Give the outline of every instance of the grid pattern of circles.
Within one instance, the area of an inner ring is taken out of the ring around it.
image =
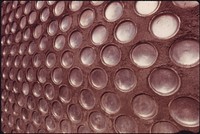
[[[165,1],[126,1],[124,2],[94,1],[14,1],[10,2],[4,1],[1,7],[1,46],[2,50],[1,67],[2,74],[1,83],[1,109],[2,113],[1,118],[2,128],[3,132],[27,132],[36,133],[57,132],[74,133],[105,132],[134,133],[138,132],[143,133],[151,132],[156,133],[163,133],[161,132],[174,133],[183,130],[187,130],[195,132],[199,131],[199,23],[199,4],[195,1],[184,2],[178,1],[169,2]]]

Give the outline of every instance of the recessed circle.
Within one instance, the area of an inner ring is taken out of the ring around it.
[[[82,64],[86,66],[88,66],[92,65],[95,61],[97,55],[95,50],[93,48],[89,47],[86,47],[82,49],[81,52],[80,56]]]
[[[16,73],[17,73],[15,69],[13,68],[11,68],[9,73],[9,77],[11,80],[15,80],[16,78]],[[5,78],[7,77],[5,76],[4,74]],[[6,71],[6,70],[5,69],[5,71]],[[29,76],[28,75],[28,77],[29,77]],[[26,76],[26,78],[27,78],[27,77]]]
[[[47,1],[47,4],[50,5],[50,6],[55,4],[57,2],[55,1]]]
[[[31,12],[32,7],[32,3],[30,2],[29,2],[25,5],[24,10],[24,14],[27,15]]]
[[[53,85],[51,84],[46,84],[44,88],[44,93],[45,97],[49,100],[53,100],[53,99],[55,96],[55,89]]]
[[[22,66],[25,68],[27,68],[29,64],[30,58],[28,55],[25,55],[22,60]]]
[[[9,114],[8,117],[8,125],[9,127],[13,127],[15,123],[15,119],[13,115]]]
[[[29,82],[32,82],[36,79],[35,70],[31,69],[33,68],[28,68],[30,69],[27,69],[26,77]]]
[[[3,101],[7,101],[6,100],[8,96],[8,92],[6,90],[2,90],[2,92],[1,97]],[[14,85],[16,85],[17,83],[15,81]],[[16,86],[12,87],[14,88]]]
[[[63,80],[63,72],[62,68],[56,67],[58,68],[56,68],[53,70],[51,78],[53,82],[57,85],[61,84]]]
[[[86,110],[90,110],[90,109],[94,108],[95,104],[95,99],[94,95],[92,91],[88,89],[83,89],[80,94],[79,101],[82,107],[86,109]]]
[[[4,46],[5,45],[6,37],[7,36],[2,36],[1,41],[2,46]]]
[[[44,9],[43,9],[42,13],[40,15],[40,20],[43,22],[47,21],[50,15],[50,11],[48,7]]]
[[[4,110],[6,114],[7,112],[7,114],[11,112],[12,111],[11,107],[12,109],[11,104],[9,101],[6,101],[4,105],[3,112]]]
[[[134,71],[131,70],[127,68],[121,68],[123,69],[119,69],[115,75],[114,80],[115,87],[119,90],[123,92],[129,92],[134,89],[137,83],[137,79],[135,75]]]
[[[18,43],[21,41],[22,37],[21,31],[18,31],[15,37],[15,42]]]
[[[16,128],[18,131],[19,133],[20,130],[24,130],[25,129],[25,125],[24,121],[20,118],[19,117],[16,121]]]
[[[58,21],[56,20],[54,21],[53,21],[50,23],[47,31],[50,36],[53,36],[57,33],[58,29]]]
[[[17,96],[17,102],[19,106],[23,107],[26,103],[26,97],[22,94],[19,93]]]
[[[26,82],[25,81],[22,85],[22,91],[24,95],[28,95],[30,90],[29,84]]]
[[[102,132],[106,130],[107,126],[106,120],[106,116],[101,113],[97,111],[93,112],[92,112],[89,117],[89,122],[93,130],[98,132]]]
[[[39,10],[44,6],[45,2],[46,1],[38,1],[35,3],[35,7],[38,11]]]
[[[101,106],[104,111],[109,114],[116,114],[120,109],[121,105],[120,98],[114,93],[109,92],[104,94],[103,95],[101,99]]]
[[[7,17],[9,16],[5,15],[3,16],[2,17],[2,25],[5,25],[7,22]],[[17,13],[16,14],[17,16]]]
[[[48,113],[49,108],[48,104],[49,105],[47,101],[43,98],[41,98],[38,103],[38,108],[41,113],[44,114]]]
[[[47,80],[47,70],[44,68],[40,68],[42,69],[38,70],[37,77],[39,82],[41,83],[45,83]]]
[[[39,82],[35,82],[33,85],[33,87],[32,91],[34,96],[36,97],[40,97],[42,93],[42,87],[40,83]]]
[[[73,65],[74,59],[73,53],[70,51],[66,51],[62,54],[61,61],[61,65],[65,68],[69,68]]]
[[[12,33],[16,33],[17,27],[17,23],[15,22],[13,22],[11,30]]]
[[[106,7],[105,12],[105,16],[107,20],[107,21],[112,22],[116,21],[117,20],[122,16],[123,12],[123,8],[120,2],[113,2],[111,3]]]
[[[21,113],[20,109],[21,111],[21,107],[16,103],[14,103],[13,106],[13,115],[18,116],[19,116],[20,112]]]
[[[19,47],[19,51],[18,51],[20,55],[23,55],[25,53],[27,44],[25,43],[21,43],[21,45]]]
[[[12,45],[11,44],[13,41],[13,34],[12,34],[8,35],[8,37],[6,42],[8,45]],[[11,33],[10,28],[9,26],[9,33]]]
[[[169,111],[172,118],[179,124],[185,127],[198,127],[199,125],[199,102],[196,100],[190,97],[179,97],[170,102],[169,107]]]
[[[22,19],[20,21],[20,28],[23,29],[24,29],[25,25],[26,27],[26,23],[27,19],[26,21],[26,16],[22,17]]]
[[[64,32],[68,31],[70,28],[72,24],[72,17],[70,16],[64,16],[59,26],[60,26],[60,29]]]
[[[152,22],[150,24],[150,30],[152,33],[156,38],[165,40],[174,37],[179,30],[180,25],[180,21],[179,17],[173,14],[165,13],[158,15],[157,16],[153,18]]]
[[[97,6],[101,5],[104,1],[90,1],[90,2],[93,6]]]
[[[69,4],[69,9],[70,7],[71,11],[78,11],[82,6],[83,5],[83,1],[71,1]]]
[[[9,92],[8,101],[13,104],[15,102],[15,98],[16,98],[15,94],[11,92]],[[12,85],[11,83],[13,82],[11,82],[9,83],[12,88],[13,83]]]
[[[36,40],[37,39],[41,36],[42,32],[42,25],[37,25],[34,31],[33,36]]]
[[[133,99],[132,105],[134,113],[140,118],[143,119],[151,119],[157,114],[158,110],[158,106],[156,102],[151,96],[144,94],[140,94],[135,97]]]
[[[115,125],[114,123],[116,131],[120,133],[137,133],[138,129],[138,127],[135,121],[135,120],[130,117],[126,115],[122,115],[118,117],[117,117],[115,121]]]
[[[35,53],[37,49],[37,47],[35,42],[31,42],[29,45],[28,52],[29,55],[31,55]]]
[[[64,35],[58,35],[55,40],[54,46],[55,50],[60,51],[64,48],[66,42],[65,37]]]
[[[181,81],[179,75],[173,70],[169,68],[155,68],[150,74],[148,78],[149,85],[152,90],[159,95],[164,96],[168,96],[173,94],[178,91],[179,87],[180,87]]]
[[[60,100],[64,103],[69,103],[71,99],[72,93],[70,88],[64,85],[60,87],[59,90],[59,96]]]
[[[172,1],[173,4],[178,7],[185,9],[189,8],[193,8],[199,5],[199,2],[197,1]]]
[[[82,111],[79,105],[77,104],[71,104],[68,109],[68,115],[71,121],[77,123],[81,121],[82,117]]]
[[[38,132],[39,133],[47,133],[47,131],[43,129],[39,129]]]
[[[45,124],[48,131],[51,132],[55,130],[56,128],[56,122],[53,117],[49,115],[49,117],[48,115],[45,119]]]
[[[17,10],[15,15],[16,19],[17,19],[21,18],[22,14],[22,7],[19,7]]]
[[[12,8],[15,9],[17,8],[18,2],[19,1],[13,1]]]
[[[44,35],[41,39],[39,44],[38,47],[41,51],[44,51],[49,45],[49,38],[45,36]]]
[[[54,14],[55,16],[59,16],[64,12],[65,6],[65,1],[59,1],[56,5],[54,9]]]
[[[124,21],[120,23],[117,27],[115,31],[115,36],[116,40],[120,43],[128,43],[134,39],[136,35],[137,31],[137,27],[136,26],[133,22],[129,21]]]
[[[11,133],[9,126],[5,125],[0,126],[3,127],[1,128],[3,132],[4,130],[4,133]],[[13,131],[12,133],[14,133]]]
[[[91,26],[93,23],[95,18],[95,14],[93,10],[88,9],[84,11],[83,12],[80,17],[80,21],[79,19],[80,23],[79,21],[81,27],[83,28],[87,28]]]
[[[60,128],[63,133],[71,133],[72,130],[70,129],[72,128],[71,124],[72,123],[68,120],[65,119],[61,121],[60,124]]]
[[[73,32],[70,36],[69,42],[69,46],[73,49],[79,48],[81,45],[83,41],[83,37],[82,33],[78,32],[80,31],[77,31]]]
[[[93,133],[91,129],[87,126],[86,125],[82,125],[78,127],[77,132],[80,133]]]
[[[78,68],[74,68],[70,71],[69,76],[69,83],[74,87],[80,87],[82,85],[83,81],[83,75],[81,69]]]
[[[137,1],[135,4],[136,13],[138,13],[138,15],[143,16],[149,16],[156,12],[158,9],[160,5],[160,2],[158,1]]]
[[[28,28],[24,31],[23,36],[24,41],[28,41],[31,35],[31,31],[30,28]]]
[[[3,4],[8,4],[6,6],[5,13],[10,13],[10,12],[12,8],[12,3],[10,3],[7,1],[8,2]],[[19,2],[22,3],[22,1]]]
[[[35,98],[33,96],[29,96],[27,99],[27,105],[30,110],[34,110],[36,106]]]
[[[95,46],[99,46],[103,44],[104,44],[108,37],[108,32],[105,26],[101,25],[100,25],[96,27],[95,27],[92,32],[92,39],[93,43]]]
[[[42,62],[42,55],[37,53],[38,54],[35,54],[32,61],[35,68],[36,67],[37,68],[41,66]]]
[[[14,19],[14,12],[13,10],[10,14],[8,20],[10,20],[8,21],[12,23]]]
[[[156,48],[154,46],[147,43],[143,43],[138,45],[134,48],[133,49],[130,54],[131,61],[137,66],[141,68],[147,68],[153,65],[156,61],[158,56],[158,52]]]
[[[28,121],[29,117],[29,111],[27,109],[23,108],[21,110],[21,116],[22,118],[25,122]]]
[[[33,24],[36,20],[37,16],[37,13],[34,11],[30,13],[28,21],[29,24]]]
[[[12,59],[13,60],[11,56],[8,56],[6,63],[7,68],[8,67],[11,67],[12,63]]]
[[[92,70],[89,77],[90,81],[92,86],[97,89],[101,89],[105,88],[108,82],[108,77],[106,72],[104,72],[106,71],[100,68],[96,68]]]
[[[170,57],[172,61],[173,62],[177,65],[181,67],[188,68],[194,67],[195,66],[199,64],[199,42],[198,42],[194,40],[189,40],[190,39],[186,40],[183,40],[173,44],[170,49],[169,54]]]
[[[57,60],[56,55],[55,53],[49,53],[46,58],[46,66],[49,68],[53,68],[56,63],[56,58]]]
[[[54,117],[60,119],[62,117],[63,111],[63,107],[60,102],[56,101],[55,100],[52,104],[52,113]]]
[[[101,52],[101,59],[103,63],[107,66],[111,66],[109,67],[115,66],[120,62],[121,56],[121,52],[119,48],[117,46],[113,45],[108,45],[104,47]]]
[[[26,133],[36,133],[36,129],[37,130],[35,126],[31,123],[29,124],[27,124],[26,129]]]
[[[178,131],[177,127],[171,123],[167,121],[160,121],[155,123],[154,123],[151,129],[151,133],[177,133]]]

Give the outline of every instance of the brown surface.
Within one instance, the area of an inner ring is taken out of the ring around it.
[[[63,119],[70,120],[72,132],[77,132],[77,129],[82,125],[88,125],[93,132],[89,122],[89,115],[94,111],[99,111],[109,119],[107,132],[115,132],[114,124],[116,118],[120,115],[124,115],[131,116],[136,121],[138,128],[138,132],[145,133],[150,131],[152,125],[156,122],[165,120],[174,124],[180,130],[188,130],[194,132],[199,131],[199,127],[184,127],[175,122],[169,114],[169,103],[177,97],[186,96],[194,98],[199,101],[199,65],[191,68],[184,68],[176,66],[170,59],[168,52],[171,45],[178,40],[181,40],[189,38],[199,41],[199,6],[189,9],[181,9],[175,6],[170,2],[161,2],[160,8],[154,14],[147,17],[141,17],[136,14],[133,9],[134,2],[121,2],[124,8],[123,16],[118,20],[112,23],[108,22],[104,18],[104,10],[109,2],[105,2],[99,6],[95,7],[88,2],[85,2],[79,11],[75,12],[70,11],[68,7],[69,2],[66,2],[66,7],[63,14],[56,18],[53,14],[53,9],[56,4],[49,6],[45,1],[45,5],[38,12],[35,8],[35,2],[32,1],[32,10],[37,11],[37,18],[35,23],[31,25],[27,24],[22,31],[18,25],[16,33],[5,34],[5,29],[6,25],[1,25],[1,37],[8,39],[9,35],[14,37],[18,31],[24,32],[24,31],[28,26],[31,30],[31,36],[33,31],[38,24],[42,24],[42,33],[39,39],[34,39],[32,35],[28,41],[23,40],[16,44],[13,37],[9,46],[7,43],[2,43],[1,46],[2,53],[7,50],[6,54],[2,56],[2,64],[1,69],[4,76],[1,80],[2,97],[4,93],[9,97],[1,100],[2,117],[1,115],[2,128],[3,132],[27,132],[29,125],[33,125],[35,133],[42,129],[48,132],[45,123],[45,118],[48,116],[54,117],[51,112],[52,107],[52,103],[56,100],[62,104],[63,112],[63,116],[59,119],[55,119],[57,127],[54,132],[60,132],[60,123]],[[170,67],[176,70],[181,79],[181,88],[173,95],[164,97],[157,94],[149,87],[147,79],[151,71],[155,68],[160,66]],[[152,17],[163,12],[170,12],[179,16],[181,20],[181,24],[180,29],[176,35],[170,39],[166,40],[160,40],[152,36],[148,29]],[[132,64],[129,55],[129,51],[137,44],[142,42],[148,42],[154,45],[158,51],[158,59],[152,66],[146,69],[139,68]],[[158,114],[153,119],[147,120],[141,119],[134,114],[131,103],[133,98],[140,93],[144,93],[149,95],[154,98],[158,105],[159,109]],[[121,68],[129,68],[134,70],[137,80],[137,85],[133,90],[127,93],[124,93],[116,89],[113,82],[116,71]],[[114,35],[115,27],[122,21],[127,20],[125,19],[131,20],[135,23],[138,30],[136,37],[130,43],[122,44],[118,42],[114,39]],[[112,67],[107,67],[101,62],[100,55],[101,49],[106,45],[111,43],[116,45],[120,48],[122,55],[120,63],[116,66]],[[61,34],[66,37],[66,42],[68,42],[71,33],[76,30],[79,30],[83,35],[83,42],[80,48],[76,49],[71,49],[67,43],[62,51],[56,51],[53,47],[53,43],[57,35]],[[100,105],[100,97],[106,92],[113,92],[119,96],[121,103],[120,111],[113,115],[109,115],[103,111]],[[108,83],[105,89],[98,90],[94,89],[89,82],[88,78],[90,73],[93,69],[98,67],[103,68],[106,72],[108,76]],[[62,32],[59,28],[55,36],[49,36],[47,32],[48,25],[54,20],[60,21],[64,15],[71,15],[73,18],[72,24],[70,28],[67,32]],[[91,31],[99,24],[103,24],[107,29],[109,34],[108,39],[102,46],[97,47],[92,44],[91,39]],[[9,52],[14,44],[17,48],[17,52],[23,41],[27,43],[25,52],[20,57],[21,59],[25,55],[31,59],[27,68],[23,68],[21,64],[18,68],[14,66],[14,58],[20,53],[16,53],[12,57]],[[95,107],[90,110],[85,110],[78,102],[81,90],[86,88],[91,89],[95,97],[96,103]],[[82,49],[89,46],[93,47],[97,53],[97,58],[91,66],[87,67],[81,64],[79,56]],[[41,98],[46,99],[49,109],[47,114],[41,115],[42,122],[40,126],[34,126],[31,115],[35,111],[40,112],[38,109],[38,103]],[[86,9],[94,9],[96,17],[92,25],[88,28],[84,29],[80,27],[78,23],[81,13]],[[77,88],[70,85],[68,80],[70,70],[75,67],[81,68],[83,75],[83,82],[81,86]],[[45,83],[40,83],[43,89],[42,88],[41,96],[37,98],[32,93],[33,84],[38,81],[36,76],[38,71],[43,68],[47,71]],[[43,36],[48,36],[48,48],[43,52],[36,48],[36,52],[32,55],[28,55],[28,44],[33,40],[37,46]],[[82,116],[81,121],[77,123],[71,122],[68,115],[67,110],[71,104],[78,104],[82,111]],[[13,115],[12,105],[17,104],[17,100],[19,99],[19,94],[24,96],[23,97],[25,105],[20,108],[22,111],[23,107],[28,111],[28,122],[23,121],[21,111],[19,115]],[[70,50],[74,55],[74,61],[73,66],[69,69],[64,69],[61,65],[60,59],[66,50]],[[71,90],[71,101],[65,105],[59,98],[59,87],[62,85],[67,85]],[[54,67],[50,69],[46,67],[45,63],[46,55],[51,52],[55,53],[58,58]],[[62,69],[62,84],[55,85],[51,78],[53,70],[58,67]],[[55,96],[53,100],[47,100],[44,94],[44,88],[47,83],[51,83],[54,87],[55,91]],[[30,90],[28,95],[23,95],[22,88],[22,82],[18,81],[16,75],[19,69],[23,71],[22,80],[24,82],[28,82]],[[39,14],[45,7],[49,8],[51,12],[47,22],[43,23],[40,21]],[[42,54],[42,64],[39,68],[34,67],[32,61],[35,53]],[[32,110],[28,109],[26,97],[33,96],[36,107]],[[34,72],[35,78],[30,83],[26,78],[28,68],[32,68]],[[15,14],[16,9],[10,10],[9,13],[5,13],[7,5],[12,2],[7,3],[3,3],[1,8],[3,11],[4,16],[8,16],[13,10]],[[16,128],[16,120],[20,118],[24,123],[22,130],[18,131]],[[14,123],[12,127],[7,126],[10,114],[14,117]],[[9,73],[12,73],[10,69],[14,69],[15,78],[13,80],[9,78]],[[19,89],[19,93],[15,93],[12,89],[14,82]],[[7,68],[6,63],[10,55],[11,57],[11,66]],[[8,98],[13,96],[11,94],[14,96],[14,101],[10,102]],[[20,20],[15,18],[13,22],[19,24]],[[11,111],[5,112],[5,111],[7,104]],[[24,8],[25,4],[18,4],[18,7]],[[7,84],[9,88],[6,88]]]

